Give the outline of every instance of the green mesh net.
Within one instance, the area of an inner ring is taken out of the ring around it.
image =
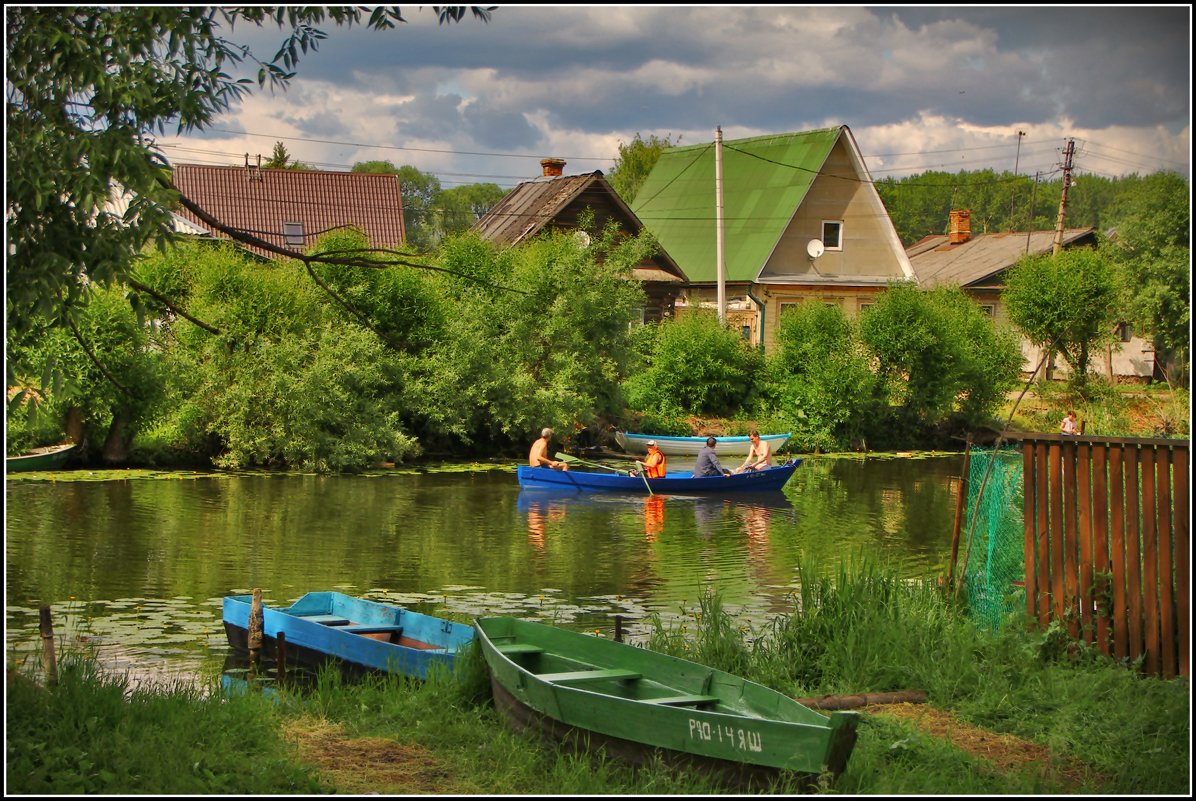
[[[968,513],[960,532],[961,558],[965,560],[963,589],[968,601],[968,607],[974,619],[995,629],[1010,613],[1024,608],[1023,456],[1019,446],[996,449],[971,449],[968,482]]]

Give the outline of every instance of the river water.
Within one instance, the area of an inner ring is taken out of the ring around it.
[[[286,604],[308,591],[335,590],[405,605],[430,614],[514,614],[580,630],[609,632],[620,614],[632,639],[646,631],[649,614],[672,620],[693,613],[704,592],[717,591],[731,612],[753,626],[786,608],[798,566],[832,572],[843,562],[868,558],[912,578],[934,577],[947,567],[962,455],[808,456],[781,494],[721,498],[521,492],[511,465],[458,465],[418,472],[395,470],[356,476],[204,473],[61,473],[9,478],[6,482],[6,642],[9,662],[38,658],[38,606],[50,604],[60,651],[83,644],[95,650],[104,666],[143,678],[205,678],[219,673],[229,653],[221,622],[221,597],[261,588],[267,604]]]

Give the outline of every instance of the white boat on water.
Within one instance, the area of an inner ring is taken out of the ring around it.
[[[667,456],[688,456],[695,457],[706,444],[707,436],[696,437],[668,436],[616,431],[616,441],[624,451],[634,454],[647,454],[647,441],[655,440],[660,450]],[[716,452],[721,456],[747,456],[751,446],[749,436],[716,436]],[[787,432],[782,434],[761,434],[761,440],[768,442],[774,455],[787,443],[791,434]]]

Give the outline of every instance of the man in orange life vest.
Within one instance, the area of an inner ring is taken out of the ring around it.
[[[647,478],[663,478],[666,474],[666,458],[663,452],[659,448],[655,440],[649,440],[647,444],[647,456],[644,462],[645,474]]]

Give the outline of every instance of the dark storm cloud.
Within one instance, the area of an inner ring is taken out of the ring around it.
[[[256,107],[256,118],[290,122],[309,136],[393,145],[432,142],[449,151],[504,151],[514,156],[565,146],[581,157],[600,156],[637,133],[701,138],[718,125],[743,135],[845,124],[857,131],[870,129],[883,150],[938,149],[1008,139],[1024,125],[1052,138],[1084,132],[1105,144],[1174,159],[1188,149],[1190,119],[1190,10],[1186,7],[831,7],[827,6],[715,7],[497,7],[489,25],[470,18],[458,24],[438,26],[430,10],[405,9],[409,22],[388,32],[326,27],[329,38],[303,57],[292,90]],[[238,29],[234,41],[250,41],[259,57],[272,55],[282,38],[278,31]],[[243,124],[256,133],[259,122]]]

